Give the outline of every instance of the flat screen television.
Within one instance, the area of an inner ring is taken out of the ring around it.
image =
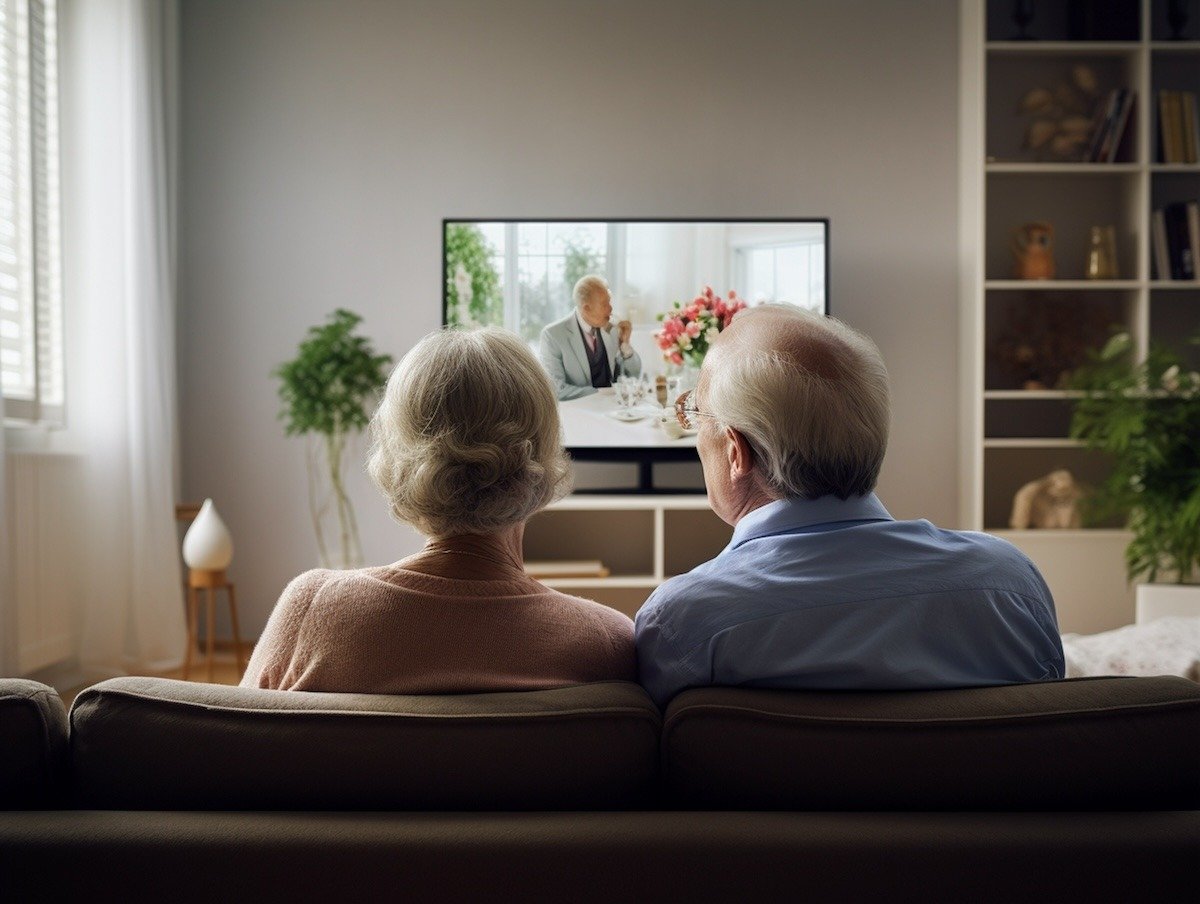
[[[696,371],[677,344],[664,351],[661,330],[677,304],[687,307],[708,291],[725,306],[737,298],[750,305],[766,302],[791,303],[825,315],[829,313],[829,219],[812,217],[779,219],[544,219],[450,218],[443,221],[443,323],[449,327],[503,326],[521,335],[557,376],[565,444],[574,459],[588,461],[630,461],[640,463],[640,490],[652,489],[651,467],[655,462],[696,461],[695,436],[681,435],[667,422],[677,392],[688,387]],[[610,287],[612,312],[604,334],[612,365],[608,376],[616,385],[596,389],[583,370],[589,365],[583,332],[574,321],[573,287],[584,275],[599,275]],[[621,320],[631,323],[629,342],[633,358],[614,353]],[[631,389],[621,387],[622,377],[640,383]],[[657,404],[666,392],[666,409]]]

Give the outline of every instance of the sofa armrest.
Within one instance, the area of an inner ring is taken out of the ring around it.
[[[3,677],[0,681],[0,809],[21,809],[53,806],[61,802],[68,743],[66,712],[61,698],[53,688],[35,681]]]

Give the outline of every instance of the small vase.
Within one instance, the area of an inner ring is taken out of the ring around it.
[[[1090,228],[1086,273],[1087,279],[1098,280],[1110,280],[1118,278],[1118,271],[1115,247],[1115,231],[1113,226],[1095,226]]]
[[[184,560],[190,569],[201,571],[223,571],[230,565],[233,552],[232,537],[210,498],[205,500],[197,516],[185,534],[182,550]]]

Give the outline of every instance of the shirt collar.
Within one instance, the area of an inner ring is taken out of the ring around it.
[[[831,494],[814,500],[800,499],[786,499],[774,501],[745,515],[734,528],[730,549],[750,540],[776,534],[795,532],[818,525],[831,525],[841,522],[854,522],[876,520],[895,520],[873,492],[862,496],[853,496],[843,501]]]
[[[584,321],[578,308],[576,308],[575,315],[579,327],[585,336],[591,336],[593,327],[592,327]]]

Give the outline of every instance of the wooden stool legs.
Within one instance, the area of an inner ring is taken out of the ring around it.
[[[225,588],[229,603],[235,655],[239,678],[244,670],[242,644],[241,644],[234,585],[226,580],[224,571],[209,571],[189,570],[187,596],[188,642],[183,670],[183,680],[189,680],[194,653],[198,640],[200,589],[206,590],[206,657],[207,661],[206,672],[207,680],[211,683],[214,676],[213,668],[215,637],[215,593],[217,589]]]

